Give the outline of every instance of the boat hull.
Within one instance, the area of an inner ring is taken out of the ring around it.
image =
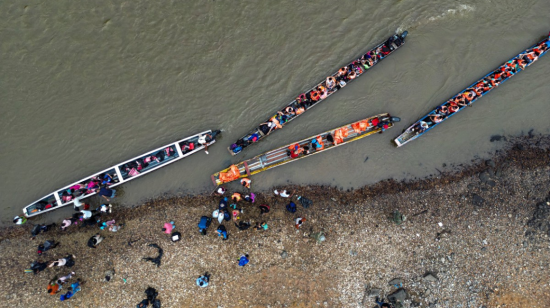
[[[350,82],[356,79],[391,54],[404,45],[408,32],[405,31],[400,34],[396,34],[376,46],[361,56],[374,53],[376,59],[371,66],[361,66],[362,71],[354,79],[347,81],[346,86]],[[270,134],[262,130],[260,125],[239,139],[228,148],[228,150],[233,156],[239,154],[245,148],[265,138]],[[342,87],[335,87],[327,92],[327,96],[315,102],[305,109],[303,113],[294,115],[287,118],[285,117],[284,122],[280,122],[281,128],[304,113],[328,98],[331,95],[342,89],[345,85]],[[283,113],[289,108],[296,110],[302,105],[296,99],[279,111]],[[327,89],[326,78],[304,93],[308,93],[322,86]],[[361,57],[352,61],[344,67],[349,67],[355,63],[360,63]],[[382,49],[385,45],[388,47],[389,53],[382,56]],[[329,76],[338,77],[338,71]],[[266,121],[267,122],[274,117],[278,116],[278,112]],[[380,54],[380,59],[377,58]]]
[[[73,183],[39,199],[24,208],[23,212],[26,217],[33,217],[73,204],[76,198],[80,200],[90,197],[96,194],[94,187],[89,188],[85,186],[95,178],[103,181],[105,174],[109,174],[110,178],[109,183],[105,183],[109,188],[113,188],[129,181],[137,178],[180,160],[204,149],[204,145],[198,144],[198,137],[204,134],[209,134],[213,137],[207,144],[214,144],[220,131],[213,131],[209,130],[188,137],[158,148],[136,157],[96,173]],[[144,162],[141,169],[134,168],[135,170],[128,169],[129,164],[133,164],[139,161],[152,156],[156,157],[158,161],[154,160],[147,163],[146,167]],[[185,145],[192,143],[198,145],[192,150],[186,149]],[[86,185],[79,190],[76,186]],[[162,152],[165,152],[164,156],[161,161]],[[64,199],[70,196],[74,197],[70,199]],[[73,190],[69,195],[69,189]],[[171,155],[165,154],[169,152]]]
[[[232,181],[254,175],[259,173],[312,155],[321,153],[343,145],[383,131],[392,127],[394,122],[399,121],[399,118],[395,118],[385,113],[354,122],[296,142],[284,146],[267,152],[235,165],[238,168],[239,176],[231,180]],[[311,141],[319,137],[326,146],[321,150],[317,150],[307,155],[303,154],[295,158],[289,157],[289,147],[297,145],[302,148],[308,147],[312,148]],[[222,179],[220,175],[231,171],[231,166],[223,170],[212,175],[211,178],[215,185],[219,185],[230,182]],[[347,131],[347,136],[343,137],[341,142],[332,142],[327,139],[329,134],[336,140],[337,130],[343,131]],[[356,131],[357,124],[364,121],[369,124],[364,131]],[[372,125],[372,120],[376,118],[381,123],[386,124],[386,127]]]
[[[510,60],[506,62],[447,101],[439,106],[410,126],[400,135],[394,139],[395,146],[400,147],[416,139],[468,106],[506,81],[535,62],[550,49],[550,43],[549,38],[547,38],[527,49]],[[537,49],[545,49],[534,59],[529,59],[528,54]],[[451,107],[459,109],[448,114],[443,112]],[[456,103],[463,101],[465,105],[461,107]],[[524,63],[524,65],[517,64],[514,67],[514,63]],[[500,77],[505,74],[505,78]],[[442,121],[436,123],[439,119]]]

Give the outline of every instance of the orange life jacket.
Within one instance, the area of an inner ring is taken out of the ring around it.
[[[241,185],[246,186],[244,187],[250,188],[251,180],[247,178],[243,178],[242,180],[241,178]],[[240,193],[239,196],[240,198]]]
[[[334,131],[334,144],[343,143],[345,136],[346,138],[349,134],[347,127],[342,127],[344,128],[340,128]]]
[[[235,192],[232,196],[232,200],[236,201],[234,202],[239,202],[242,198],[240,193]]]
[[[303,113],[305,110],[303,107],[300,107],[295,109],[295,113],[298,115]]]
[[[315,90],[312,90],[310,94],[311,95],[311,99],[314,101],[318,101],[319,100],[321,96],[319,92]]]
[[[220,172],[219,177],[219,179],[223,182],[221,183],[225,183],[233,181],[239,178],[240,176],[240,172],[237,166],[232,164],[227,172]]]

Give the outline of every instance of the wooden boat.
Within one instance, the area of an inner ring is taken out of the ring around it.
[[[84,178],[43,197],[27,206],[23,210],[25,217],[32,217],[72,204],[76,198],[83,199],[92,196],[96,194],[95,189],[100,185],[106,185],[110,188],[112,188],[142,176],[153,171],[182,159],[204,149],[204,145],[198,143],[199,136],[207,134],[211,136],[207,144],[213,144],[220,131],[214,131],[208,130],[192,136],[188,137],[158,148],[106,169]]]
[[[219,185],[242,178],[253,175],[266,170],[329,150],[379,132],[392,127],[394,122],[398,122],[400,118],[392,117],[387,113],[371,117],[316,135],[270,151],[232,166],[212,175],[212,180],[215,185]],[[315,150],[312,142],[324,144],[323,148]]]
[[[395,144],[399,147],[411,141],[416,139],[447,119],[473,103],[475,101],[488,93],[510,78],[531,65],[543,55],[547,52],[550,46],[549,36],[547,38],[527,49],[471,85],[429,113],[413,124],[394,140]]]
[[[374,66],[394,52],[405,43],[405,38],[409,32],[405,31],[403,33],[394,35],[387,39],[336,72],[317,84],[312,88],[299,96],[282,109],[278,111],[265,122],[261,124],[239,139],[228,148],[229,152],[233,155],[239,154],[244,148],[265,138],[274,130],[280,129],[306,111],[320,103],[358,77],[362,75],[370,68]],[[268,122],[275,123],[274,128],[270,130]],[[347,70],[348,73],[340,74],[340,70]],[[324,89],[323,91],[317,91]]]

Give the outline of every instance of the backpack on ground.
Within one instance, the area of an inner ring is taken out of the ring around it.
[[[296,206],[297,205],[293,202],[290,202],[286,207],[287,211],[289,211],[291,213],[295,213],[297,209]]]
[[[304,208],[307,208],[313,204],[313,201],[305,197],[303,197],[299,196],[298,199]]]
[[[211,220],[210,218],[206,216],[202,216],[198,224],[199,230],[202,235],[206,235],[206,231],[209,226],[211,222]]]

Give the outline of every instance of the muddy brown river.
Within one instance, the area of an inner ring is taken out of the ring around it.
[[[550,2],[546,0],[510,1],[332,1],[301,2],[211,1],[182,2],[110,1],[77,2],[64,0],[51,2],[35,1],[5,1],[0,4],[0,118],[1,222],[8,223],[29,203],[53,191],[91,174],[160,146],[207,129],[223,129],[223,137],[210,150],[210,154],[199,153],[124,185],[124,196],[117,199],[120,204],[131,205],[167,194],[199,193],[213,190],[210,175],[230,165],[263,152],[372,115],[388,112],[403,119],[384,134],[369,137],[331,151],[253,176],[253,190],[263,190],[275,185],[321,183],[347,188],[356,187],[390,178],[398,180],[427,175],[484,156],[500,147],[500,142],[489,142],[491,135],[517,135],[529,132],[550,134],[548,89],[550,57],[544,57],[469,108],[410,144],[398,149],[390,143],[404,128],[502,63],[543,38],[550,29]],[[397,31],[409,30],[406,45],[364,75],[289,125],[235,157],[229,156],[226,147],[294,98],[352,59]],[[41,217],[39,221],[55,220],[72,210],[64,209]]]

